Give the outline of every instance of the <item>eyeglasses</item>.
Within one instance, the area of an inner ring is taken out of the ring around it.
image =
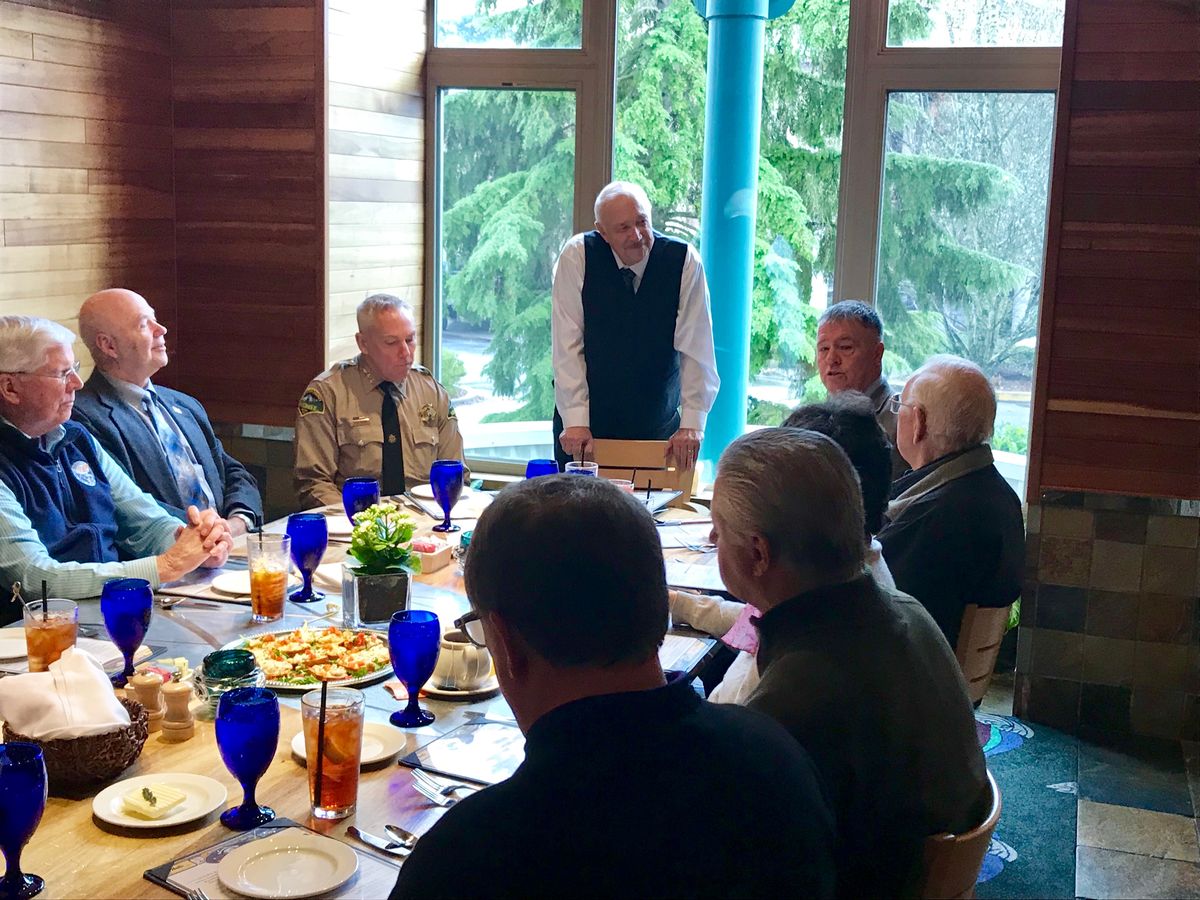
[[[900,399],[900,395],[893,395],[889,401],[889,410],[894,414],[899,414],[902,407],[906,406],[914,409],[918,407],[918,404],[904,402]]]
[[[67,384],[72,376],[78,377],[81,370],[81,363],[77,360],[71,367],[64,371],[57,373],[48,373],[21,371],[9,372],[1,373],[11,375],[23,375],[52,378],[60,380],[64,385]]]
[[[486,648],[486,640],[481,618],[479,612],[472,611],[453,621],[454,627],[464,632],[472,644],[480,648]]]

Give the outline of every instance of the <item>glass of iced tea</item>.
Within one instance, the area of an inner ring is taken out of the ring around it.
[[[252,533],[247,535],[247,544],[251,597],[252,620],[257,623],[270,622],[282,618],[287,591],[290,563],[290,537],[285,534]]]
[[[321,690],[314,690],[302,696],[302,716],[312,815],[319,819],[340,819],[353,813],[356,805],[364,725],[364,695],[360,691],[348,688],[328,688],[323,735],[320,720]],[[318,795],[318,772],[320,776],[320,790]]]
[[[31,601],[24,606],[24,625],[27,644],[29,672],[43,672],[48,670],[48,666],[59,659],[64,651],[76,644],[78,625],[78,606],[74,601],[63,599],[50,599],[46,601]]]

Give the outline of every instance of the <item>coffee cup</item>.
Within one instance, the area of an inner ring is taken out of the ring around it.
[[[443,634],[440,641],[440,651],[432,678],[436,687],[445,690],[470,691],[479,689],[490,677],[492,669],[491,657],[486,649],[475,646],[463,631],[453,630]]]

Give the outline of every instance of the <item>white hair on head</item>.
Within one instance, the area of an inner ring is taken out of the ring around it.
[[[32,372],[45,364],[48,352],[55,346],[72,347],[77,336],[64,326],[45,318],[30,316],[2,316],[0,320],[0,373]]]
[[[357,327],[360,332],[367,330],[370,326],[381,313],[390,310],[402,311],[413,317],[413,307],[406,301],[394,295],[385,293],[376,293],[365,298],[356,309],[356,319]]]
[[[979,366],[970,361],[954,355],[937,355],[928,359],[910,380],[910,400],[925,409],[927,425],[936,455],[940,456],[986,442],[992,435],[997,406],[996,395],[987,377]]]
[[[600,221],[601,208],[611,199],[621,196],[626,196],[632,198],[648,216],[651,210],[651,206],[648,196],[643,188],[636,183],[625,181],[613,181],[603,187],[597,196],[594,205],[594,217],[596,222]]]
[[[729,523],[719,538],[737,543],[752,534],[762,534],[776,555],[801,571],[811,572],[823,579],[851,578],[862,567],[865,553],[863,501],[858,477],[843,449],[830,438],[817,432],[798,428],[765,428],[737,438],[720,457],[713,505]]]

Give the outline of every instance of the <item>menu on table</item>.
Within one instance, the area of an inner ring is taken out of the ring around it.
[[[699,590],[713,593],[725,591],[725,586],[720,576],[719,567],[716,565],[671,559],[666,561],[665,568],[667,584],[671,587]]]
[[[242,896],[223,887],[218,876],[218,865],[230,851],[253,842],[274,836],[284,829],[294,828],[301,831],[312,831],[290,820],[281,818],[248,832],[237,833],[213,845],[177,858],[145,872],[145,878],[184,897],[190,891],[202,890],[212,900],[234,900]],[[387,896],[395,884],[400,865],[352,846],[358,858],[358,872],[345,884],[324,896],[349,900],[366,900]]]
[[[515,723],[484,720],[461,725],[400,760],[403,764],[437,773],[450,778],[467,780],[489,785],[505,780],[514,773],[524,758],[524,736]]]

